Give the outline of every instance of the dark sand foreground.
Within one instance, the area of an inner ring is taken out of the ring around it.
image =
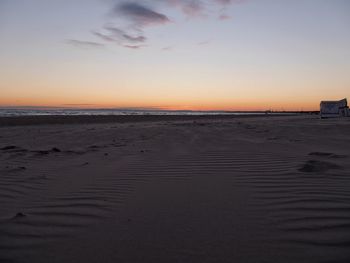
[[[146,120],[127,118],[102,121],[98,118],[79,121],[79,116],[73,121],[46,118],[0,119],[0,262],[164,262],[242,262],[246,263],[267,262],[350,262],[350,119],[321,120],[314,116],[233,118],[223,117],[170,118],[157,116]]]

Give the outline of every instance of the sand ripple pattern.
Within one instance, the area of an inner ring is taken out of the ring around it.
[[[323,262],[348,262],[350,255],[350,173],[339,165],[332,163],[334,159],[326,160],[322,159],[310,161],[309,159],[319,158],[307,155],[303,156],[292,156],[288,152],[280,153],[263,152],[259,149],[255,152],[216,151],[188,156],[180,156],[171,163],[148,164],[145,174],[151,171],[152,176],[163,176],[163,178],[178,178],[209,176],[214,180],[222,180],[223,177],[245,188],[252,196],[254,201],[250,205],[254,209],[258,210],[266,222],[277,231],[269,237],[281,246],[292,247],[298,249],[308,249],[317,254],[320,250],[324,256]],[[311,172],[303,172],[303,166],[311,164],[317,165]],[[135,172],[147,167],[146,163],[135,164]]]
[[[279,154],[263,152],[256,152],[252,157],[252,153],[218,152],[208,154],[198,161],[193,160],[193,165],[199,164],[206,169],[202,172],[215,174],[220,172],[231,174],[235,182],[248,189],[253,196],[252,209],[260,210],[266,221],[277,229],[276,235],[271,234],[270,238],[275,240],[280,246],[293,247],[298,249],[309,250],[310,254],[314,253],[319,255],[321,250],[325,258],[317,257],[317,262],[349,262],[350,257],[350,174],[348,170],[334,163],[334,159],[326,160],[322,156],[316,160],[308,160],[316,157],[307,155],[302,157],[291,156],[287,153]],[[318,166],[306,173],[303,168],[311,163]],[[323,169],[328,167],[331,169]]]
[[[38,159],[31,156],[26,156],[17,162],[12,159],[8,162],[10,166],[30,165],[31,169],[19,169],[3,171],[0,178],[0,202],[5,205],[0,211],[0,261],[10,261],[19,254],[23,257],[26,253],[30,253],[41,247],[44,243],[70,237],[92,225],[96,225],[105,218],[118,217],[118,209],[133,192],[137,188],[137,184],[142,184],[153,179],[167,180],[183,180],[189,177],[185,167],[179,170],[174,164],[164,166],[156,161],[153,162],[143,156],[132,158],[125,166],[117,167],[111,164],[101,171],[98,166],[94,168],[83,164],[72,164],[66,167],[59,167],[61,157],[58,153],[54,161],[47,156],[42,156]],[[84,175],[87,171],[95,174],[88,179],[82,178],[70,181],[59,176],[67,172],[74,174],[74,172]],[[35,169],[42,161],[46,162],[44,168]],[[57,188],[60,183],[61,187]]]
[[[274,226],[278,234],[270,236],[283,245],[314,249],[322,248],[323,252],[332,256],[335,262],[346,262],[350,248],[350,176],[347,170],[331,170],[309,173],[298,170],[302,165],[300,156],[289,156],[287,152],[282,154],[258,151],[254,152],[215,151],[176,157],[166,161],[154,159],[138,158],[111,173],[110,171],[95,177],[91,182],[77,186],[63,193],[50,190],[52,177],[20,176],[26,171],[4,172],[0,179],[0,201],[9,205],[17,199],[31,196],[22,214],[14,214],[1,218],[0,227],[1,236],[0,253],[8,255],[2,260],[11,259],[15,253],[30,251],[44,242],[73,235],[79,229],[88,226],[114,214],[119,205],[137,188],[137,184],[156,180],[196,180],[203,176],[210,176],[214,180],[227,180],[247,189],[255,201],[251,205],[253,209],[259,210],[269,224]],[[54,173],[53,169],[45,172],[49,174]],[[324,262],[328,262],[326,257]]]

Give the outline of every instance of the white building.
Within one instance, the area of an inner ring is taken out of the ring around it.
[[[343,100],[335,101],[321,101],[320,106],[320,114],[321,118],[341,117],[346,117],[350,116],[350,113],[349,108],[347,104],[347,99],[341,99]]]

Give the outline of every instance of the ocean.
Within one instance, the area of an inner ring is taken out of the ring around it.
[[[253,112],[231,111],[179,111],[161,110],[127,109],[44,109],[22,108],[0,108],[0,117],[30,116],[34,116],[45,115],[47,116],[52,115],[67,116],[72,115],[247,115],[284,114],[294,114],[296,113],[260,111]]]

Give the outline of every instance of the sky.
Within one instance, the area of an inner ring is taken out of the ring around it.
[[[350,1],[346,0],[111,0],[0,0],[0,106],[43,106],[97,108],[150,108],[187,110],[318,110],[320,100],[350,98]]]

